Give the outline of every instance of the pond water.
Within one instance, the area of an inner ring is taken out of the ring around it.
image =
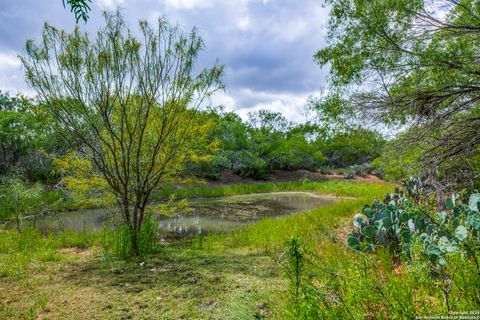
[[[277,217],[313,209],[318,207],[336,203],[340,198],[326,196],[322,196],[307,192],[280,192],[276,193],[253,194],[232,196],[219,198],[200,199],[188,200],[189,208],[180,210],[174,217],[156,217],[159,223],[159,233],[163,239],[178,239],[191,237],[196,235],[231,231],[265,218]],[[79,231],[99,230],[111,219],[112,215],[107,209],[90,209],[61,213],[57,215],[39,216],[33,220],[25,221],[24,224],[33,224],[43,232],[59,231],[59,229]]]

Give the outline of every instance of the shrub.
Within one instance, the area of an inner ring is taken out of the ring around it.
[[[104,227],[102,245],[106,253],[121,258],[128,258],[132,256],[133,252],[131,237],[132,234],[126,225],[122,224],[113,228],[108,226]],[[153,253],[158,247],[158,232],[159,224],[150,216],[146,216],[139,232],[137,242],[138,240],[138,250],[137,255],[141,257],[147,254]]]

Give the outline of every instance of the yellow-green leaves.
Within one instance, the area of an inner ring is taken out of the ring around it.
[[[53,162],[55,167],[62,176],[61,182],[69,192],[73,194],[73,199],[78,205],[88,207],[109,205],[114,202],[114,195],[110,187],[103,177],[94,172],[94,168],[91,162],[78,156],[75,152],[70,152],[66,156],[54,158]]]

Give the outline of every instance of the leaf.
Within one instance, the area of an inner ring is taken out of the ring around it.
[[[475,214],[470,214],[467,219],[467,224],[471,226],[474,229],[478,231],[479,229],[480,231],[480,214],[478,213],[473,213]]]
[[[403,211],[399,214],[399,218],[400,222],[405,222],[409,221],[410,217],[410,214],[408,212],[404,211]]]
[[[409,219],[407,223],[409,228],[411,232],[415,232],[415,225],[412,219]]]
[[[349,234],[347,242],[348,242],[348,246],[355,249],[359,249],[360,247],[360,243],[359,239],[358,239],[351,234]]]
[[[429,256],[439,257],[442,256],[442,253],[440,249],[437,245],[433,244],[430,244],[427,248],[427,250],[426,251]]]
[[[451,210],[452,209],[454,208],[454,204],[451,198],[447,198],[445,201],[445,204],[447,208]]]
[[[365,207],[363,211],[363,215],[364,213],[367,217],[371,217],[372,215],[372,211],[370,207]]]
[[[440,211],[442,212],[438,212],[438,214],[439,222],[444,223],[445,223],[446,219],[448,215],[446,211]]]
[[[466,228],[462,225],[460,225],[456,228],[455,232],[455,236],[461,241],[464,241],[468,236],[468,232]]]
[[[373,226],[368,226],[364,228],[363,227],[362,232],[363,234],[372,239],[375,238],[377,231],[375,227]]]
[[[475,194],[471,194],[469,200],[469,209],[476,212],[479,212],[480,204],[480,193],[473,193]]]
[[[435,226],[432,224],[428,224],[430,225],[427,225],[426,230],[429,235],[432,235],[430,234],[434,233],[435,229]]]
[[[383,226],[387,228],[391,227],[393,223],[392,220],[391,215],[389,214],[387,215],[382,219],[383,225]]]
[[[374,220],[382,220],[384,216],[382,212],[380,211],[376,211],[378,212],[375,212],[374,216]]]
[[[411,241],[411,236],[410,229],[406,228],[402,228],[400,232],[401,236],[403,242],[408,243]]]
[[[358,228],[361,228],[365,222],[365,216],[361,214],[356,214],[353,219],[353,225]]]
[[[377,233],[377,238],[380,243],[384,245],[388,244],[387,243],[387,234],[386,229],[382,227],[381,229],[380,227]]]
[[[451,253],[457,251],[458,248],[455,242],[449,240],[447,237],[444,236],[440,238],[438,244],[440,249],[444,252]]]

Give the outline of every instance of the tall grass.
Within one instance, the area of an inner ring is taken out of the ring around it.
[[[289,252],[302,252],[302,255],[288,254],[286,260],[286,272],[291,272],[291,264],[304,266],[299,275],[301,281],[295,281],[296,278],[288,277],[290,286],[301,292],[300,298],[292,293],[289,297],[289,309],[278,310],[277,317],[281,319],[291,318],[296,319],[414,319],[419,316],[445,318],[449,315],[449,311],[458,312],[475,312],[480,304],[478,293],[480,286],[479,277],[472,276],[475,268],[463,257],[457,256],[449,272],[453,272],[455,280],[453,284],[445,284],[441,278],[432,273],[427,263],[420,261],[399,265],[393,264],[391,254],[385,250],[374,254],[361,254],[345,247],[342,243],[326,242],[314,251],[288,241],[285,248]],[[448,285],[450,300],[446,301],[444,292]],[[298,256],[302,261],[293,263]]]
[[[230,233],[212,236],[208,241],[215,243],[218,251],[223,247],[231,248],[246,247],[263,250],[269,253],[273,253],[283,248],[285,241],[300,235],[311,247],[325,240],[335,240],[338,236],[337,229],[342,227],[351,216],[361,210],[365,204],[382,197],[393,189],[393,185],[385,183],[370,183],[336,180],[337,181],[271,183],[252,185],[237,185],[213,188],[207,192],[217,197],[219,193],[225,195],[246,192],[309,191],[349,198],[339,199],[338,203],[318,208],[310,211],[277,218],[268,218]],[[193,189],[191,193],[205,196],[202,189]]]
[[[270,183],[271,182],[262,183],[240,184],[216,186],[199,186],[188,188],[183,188],[175,189],[171,188],[163,190],[154,195],[154,199],[161,199],[166,198],[171,195],[175,195],[178,198],[209,197],[218,197],[254,193],[278,192],[287,191],[313,191],[326,194],[333,194],[339,196],[346,196],[362,198],[366,197],[369,198],[373,195],[381,197],[386,190],[391,191],[391,184],[379,182],[375,183],[341,180],[332,180],[316,181],[305,180],[301,181]]]
[[[158,247],[158,231],[159,227],[158,222],[149,216],[146,216],[143,224],[138,235],[138,252],[133,252],[131,237],[132,235],[128,226],[122,224],[117,226],[105,226],[102,233],[102,239],[101,244],[106,254],[110,256],[114,256],[123,259],[127,259],[135,255],[138,257],[142,257],[147,254],[155,252]]]

